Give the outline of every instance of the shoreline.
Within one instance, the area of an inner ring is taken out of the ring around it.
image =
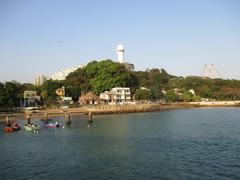
[[[5,119],[6,114],[11,115],[13,119],[17,119],[21,118],[26,119],[26,113],[31,113],[31,117],[34,119],[38,118],[42,119],[45,113],[47,113],[49,117],[64,116],[66,112],[67,113],[71,113],[72,116],[77,115],[86,115],[90,112],[94,115],[116,114],[133,113],[153,112],[165,110],[178,109],[196,108],[207,107],[240,107],[240,101],[224,101],[220,102],[199,102],[181,103],[183,102],[177,103],[164,104],[150,103],[143,104],[129,105],[88,105],[80,107],[70,108],[64,109],[58,108],[54,109],[36,110],[38,111],[32,110],[34,111],[11,112],[5,113],[7,112],[0,113],[0,121],[4,121]]]

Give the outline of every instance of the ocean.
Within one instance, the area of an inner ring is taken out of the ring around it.
[[[81,115],[72,117],[72,124],[69,126],[64,125],[64,117],[57,117],[53,119],[58,121],[66,128],[43,128],[43,122],[36,119],[32,122],[39,124],[41,128],[39,133],[31,133],[26,131],[22,128],[19,132],[7,133],[3,131],[4,123],[0,124],[0,179],[9,180],[37,179],[41,180],[46,179],[70,180],[81,179],[125,179],[240,179],[240,108],[235,107],[231,108],[198,108],[167,110],[158,112],[125,114],[103,115],[99,115],[93,116],[93,122],[92,127],[88,127],[87,116]],[[18,121],[22,126],[25,122],[20,119]]]

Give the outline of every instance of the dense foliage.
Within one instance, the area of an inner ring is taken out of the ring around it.
[[[28,83],[22,84],[21,84],[15,81],[9,81],[11,82],[1,83],[0,84],[0,107],[18,107],[21,99],[23,99],[23,94],[25,90],[35,90],[35,87],[31,84],[26,84]]]
[[[195,91],[195,95],[199,97],[218,100],[239,100],[240,98],[240,81],[238,80],[233,80],[213,79],[197,77],[187,77],[185,78],[174,78],[170,80],[168,85],[168,89],[172,89],[177,88],[182,92],[185,92],[189,90],[189,89],[193,89]]]
[[[110,60],[99,61],[101,62],[94,61],[90,62],[87,66],[72,73],[67,76],[65,83],[68,90],[70,96],[77,97],[81,94],[84,94],[90,91],[91,91],[98,95],[102,92],[109,90],[114,87],[129,87],[133,90],[137,88],[138,86],[138,82],[135,75],[130,71],[127,70],[124,65],[117,63],[114,62]]]
[[[41,86],[35,87],[31,84],[23,84],[13,81],[4,83],[0,83],[0,107],[14,107],[19,106],[19,102],[23,97],[23,92],[26,90],[36,90],[41,97],[43,103],[51,105],[51,104],[56,103],[59,97],[55,94],[55,89],[65,86],[65,95],[73,97],[73,101],[77,101],[80,95],[91,91],[92,92],[98,95],[102,92],[109,90],[114,87],[130,87],[133,97],[137,100],[153,100],[164,99],[169,102],[182,101],[198,101],[202,98],[205,98],[219,100],[240,100],[240,80],[235,80],[213,79],[198,77],[186,77],[186,78],[169,75],[164,69],[148,69],[145,71],[128,71],[123,64],[117,63],[110,60],[104,60],[102,61],[93,61],[89,63],[84,67],[76,70],[68,75],[65,81],[58,81],[48,80]],[[194,91],[188,91],[192,89]]]
[[[152,90],[146,89],[137,89],[135,94],[134,97],[135,100],[153,100],[153,95],[151,91]]]

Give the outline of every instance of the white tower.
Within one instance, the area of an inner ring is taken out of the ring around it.
[[[118,57],[118,61],[121,63],[124,63],[124,46],[120,44],[120,45],[117,46],[117,51],[116,52]]]

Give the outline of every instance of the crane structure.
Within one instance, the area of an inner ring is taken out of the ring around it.
[[[203,70],[203,77],[214,79],[217,78],[223,78],[223,77],[218,71],[214,65],[215,64],[212,64],[208,65],[210,64],[205,64]]]

